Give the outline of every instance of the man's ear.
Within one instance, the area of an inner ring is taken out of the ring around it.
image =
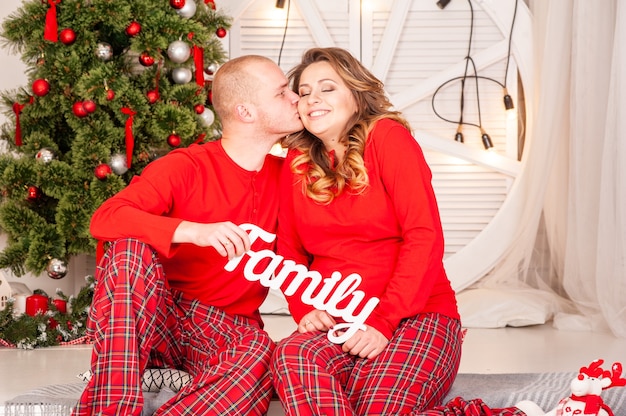
[[[250,105],[240,104],[236,106],[235,111],[237,116],[242,122],[246,122],[246,123],[254,121],[254,116],[253,111],[251,111]]]

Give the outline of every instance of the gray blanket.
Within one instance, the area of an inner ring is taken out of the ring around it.
[[[547,412],[555,408],[559,400],[570,395],[570,383],[577,373],[573,372],[564,373],[490,374],[459,374],[450,392],[444,400],[444,403],[456,397],[467,399],[479,398],[490,407],[495,408],[514,406],[518,402],[524,400],[532,400]],[[83,382],[64,385],[50,386],[38,389],[17,397],[5,403],[6,416],[27,416],[31,415],[62,416],[69,415],[72,408],[78,399],[85,385]],[[626,386],[607,389],[602,395],[603,400],[612,410],[615,415],[626,415]],[[162,404],[176,394],[170,390],[164,389],[157,393],[144,393],[145,404],[144,415],[150,415]]]

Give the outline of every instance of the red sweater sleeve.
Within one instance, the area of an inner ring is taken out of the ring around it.
[[[135,176],[128,186],[106,201],[96,210],[91,220],[90,231],[97,240],[111,241],[121,238],[136,238],[150,245],[162,255],[166,257],[170,257],[172,246],[172,239],[174,232],[182,220],[178,218],[173,218],[165,215],[171,210],[175,200],[175,195],[183,190],[194,190],[193,179],[195,170],[194,161],[183,153],[172,152],[165,157],[158,159],[147,166],[140,176]]]
[[[437,282],[447,282],[443,265],[444,243],[438,208],[431,182],[432,175],[420,147],[409,131],[399,124],[383,119],[372,132],[368,145],[374,147],[367,153],[373,155],[380,179],[393,204],[396,217],[399,223],[402,241],[392,275],[380,299],[380,303],[366,322],[389,336],[397,327],[403,318],[414,315],[423,311]],[[456,305],[449,305],[452,311],[456,310]]]

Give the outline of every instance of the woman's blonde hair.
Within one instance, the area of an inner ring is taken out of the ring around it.
[[[328,62],[351,91],[355,99],[357,111],[347,123],[341,142],[347,146],[344,160],[335,163],[332,156],[328,154],[321,140],[306,130],[287,136],[283,141],[283,146],[300,150],[303,153],[294,159],[291,166],[292,170],[303,177],[302,182],[305,194],[319,203],[328,204],[345,190],[357,194],[364,191],[369,181],[363,158],[367,137],[373,125],[382,118],[389,118],[399,122],[410,130],[408,122],[396,111],[391,110],[392,105],[385,94],[383,84],[353,56],[346,50],[335,47],[327,48],[311,48],[304,53],[300,63],[287,74],[294,92],[298,92],[302,72],[310,65],[317,62]]]

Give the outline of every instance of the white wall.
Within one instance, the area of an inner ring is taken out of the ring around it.
[[[5,48],[0,48],[0,91],[11,90],[27,84],[27,78],[24,72],[26,65],[21,60],[19,55],[12,55],[9,50]],[[22,0],[2,0],[2,6],[0,9],[0,21],[4,22],[7,17],[18,9],[22,4]],[[8,120],[4,114],[0,114],[0,124],[3,124]]]

